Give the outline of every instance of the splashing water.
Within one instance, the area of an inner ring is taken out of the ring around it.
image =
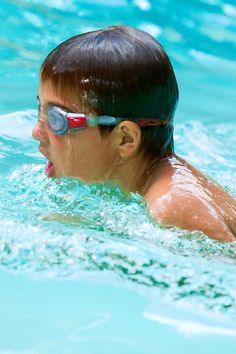
[[[191,233],[173,228],[165,228],[153,222],[147,211],[147,207],[138,194],[130,194],[127,198],[118,187],[106,185],[85,185],[75,179],[47,179],[44,174],[44,167],[41,157],[32,152],[37,148],[27,135],[21,134],[26,126],[30,127],[36,118],[35,110],[16,114],[18,120],[17,133],[11,128],[1,134],[1,143],[4,148],[1,152],[3,169],[0,176],[1,197],[0,202],[1,216],[0,267],[16,272],[26,272],[38,277],[81,279],[96,274],[101,278],[105,277],[113,281],[123,281],[133,287],[138,287],[159,293],[169,301],[215,311],[236,319],[236,293],[232,285],[236,280],[235,270],[236,258],[236,243],[222,243],[212,240],[198,232]],[[200,166],[197,156],[203,151],[206,157],[202,163],[202,168],[225,184],[231,192],[235,192],[233,185],[228,182],[235,173],[236,164],[230,148],[232,142],[229,141],[229,148],[223,152],[220,142],[232,127],[211,127],[211,136],[208,129],[195,122],[179,125],[176,130],[176,140],[179,146],[179,151],[189,151],[188,159]],[[221,173],[215,166],[215,159],[223,165],[229,168]],[[198,137],[200,133],[202,138],[200,147]],[[32,159],[38,159],[38,164],[32,163]]]
[[[38,147],[31,137],[31,130],[36,119],[35,107],[38,71],[44,58],[55,46],[73,35],[115,24],[129,25],[148,31],[163,44],[173,63],[180,89],[180,100],[175,119],[175,151],[219,183],[236,197],[235,116],[236,79],[235,72],[236,8],[233,0],[197,0],[191,1],[158,0],[86,0],[54,1],[36,0],[1,0],[0,14],[2,26],[0,40],[1,45],[0,88],[1,110],[0,123],[0,259],[1,289],[0,354],[11,353],[53,354],[102,353],[182,353],[182,347],[189,353],[234,353],[236,305],[235,282],[236,243],[219,243],[198,232],[189,233],[175,228],[165,228],[153,223],[139,194],[132,194],[127,197],[116,186],[102,185],[85,185],[74,179],[47,179],[44,174],[44,160],[37,151]],[[187,339],[183,334],[201,333],[201,337]],[[148,302],[148,309],[141,298],[140,292]],[[177,329],[174,333],[166,324]],[[151,321],[159,324],[151,327]],[[189,321],[184,321],[184,312]]]

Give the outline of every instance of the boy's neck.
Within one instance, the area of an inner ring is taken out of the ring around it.
[[[151,184],[157,173],[159,176],[165,173],[166,167],[165,167],[168,163],[168,158],[159,159],[161,158],[153,159],[150,161],[143,157],[142,158],[132,158],[123,162],[112,178],[112,180],[118,181],[122,189],[128,194],[132,192],[142,194],[140,195],[145,195]]]

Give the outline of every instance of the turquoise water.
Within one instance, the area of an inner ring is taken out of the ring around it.
[[[236,77],[236,5],[234,1],[207,0],[197,1],[145,0],[85,1],[1,0],[0,73],[0,249],[0,354],[129,353],[215,353],[234,353],[236,342],[236,273],[236,243],[224,244],[212,240],[197,232],[191,234],[177,229],[167,229],[153,224],[139,196],[134,194],[126,198],[118,188],[105,185],[84,185],[75,180],[47,180],[44,175],[45,161],[37,149],[37,143],[31,139],[31,130],[37,118],[35,97],[37,93],[38,72],[40,64],[46,54],[61,41],[75,34],[113,24],[124,23],[145,29],[159,38],[173,61],[180,87],[180,103],[176,116],[175,142],[177,152],[219,182],[231,193],[236,195],[235,117]]]

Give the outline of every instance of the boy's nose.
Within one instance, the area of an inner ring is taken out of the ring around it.
[[[41,142],[46,142],[48,138],[46,131],[43,129],[40,122],[38,122],[36,126],[33,128],[32,133],[32,137],[36,140],[40,141]]]

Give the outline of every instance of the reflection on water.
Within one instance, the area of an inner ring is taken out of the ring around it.
[[[0,142],[2,146],[0,185],[1,192],[0,205],[1,214],[0,263],[1,267],[16,272],[26,272],[37,277],[49,278],[68,278],[79,279],[96,275],[100,278],[118,282],[122,279],[127,284],[160,294],[167,300],[188,306],[217,311],[229,318],[236,318],[236,303],[235,290],[232,286],[236,280],[235,266],[236,262],[236,243],[222,243],[212,240],[197,232],[190,233],[175,229],[167,229],[153,223],[139,195],[132,194],[127,198],[117,187],[104,185],[84,185],[73,179],[62,179],[54,180],[45,178],[43,159],[36,153],[37,145],[30,139],[29,130],[36,118],[36,111],[31,111],[16,114],[17,129],[8,127],[5,132],[3,126],[0,130]],[[205,127],[196,121],[176,126],[176,142],[179,152],[219,181],[224,182],[225,187],[235,193],[235,186],[232,182],[236,172],[236,161],[231,148],[235,141],[235,136],[229,134],[236,126],[230,125]],[[13,119],[14,114],[3,118]],[[198,158],[204,155],[204,160]]]

